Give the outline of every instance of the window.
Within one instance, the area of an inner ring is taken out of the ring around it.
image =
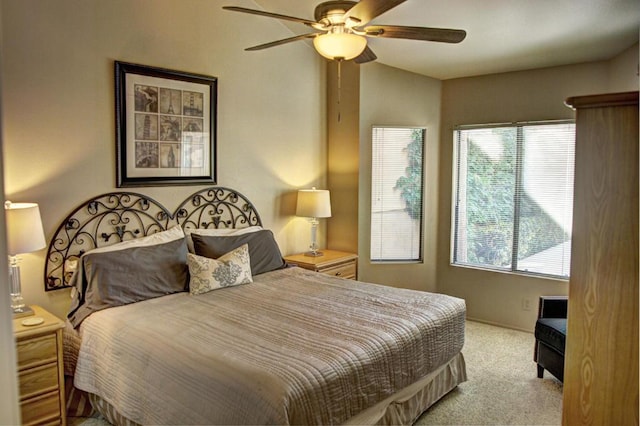
[[[373,127],[372,140],[371,254],[369,258],[373,261],[422,261],[423,175],[423,155],[426,132],[426,128],[388,127]]]
[[[452,264],[567,278],[569,274],[572,218],[575,139],[575,123],[557,122],[521,123],[499,126],[460,126],[454,132],[455,159],[452,240]]]

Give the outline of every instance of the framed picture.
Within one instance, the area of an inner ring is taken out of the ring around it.
[[[216,126],[217,78],[213,77],[115,61],[117,187],[205,184],[216,184]]]

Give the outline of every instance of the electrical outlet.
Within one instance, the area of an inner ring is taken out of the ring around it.
[[[531,309],[531,299],[527,298],[523,298],[522,301],[522,310],[526,311],[530,311]]]

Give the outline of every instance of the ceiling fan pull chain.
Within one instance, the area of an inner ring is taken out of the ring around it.
[[[338,78],[337,76],[338,84],[338,122],[342,121],[341,120],[341,67],[342,59],[338,58],[337,60],[338,64]]]

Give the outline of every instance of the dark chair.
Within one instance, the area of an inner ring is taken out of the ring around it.
[[[536,343],[534,353],[534,360],[537,364],[537,377],[542,379],[545,369],[553,375],[562,382],[564,373],[564,357],[566,341],[567,316],[568,296],[541,296],[539,302],[538,319],[535,326],[535,333]]]

